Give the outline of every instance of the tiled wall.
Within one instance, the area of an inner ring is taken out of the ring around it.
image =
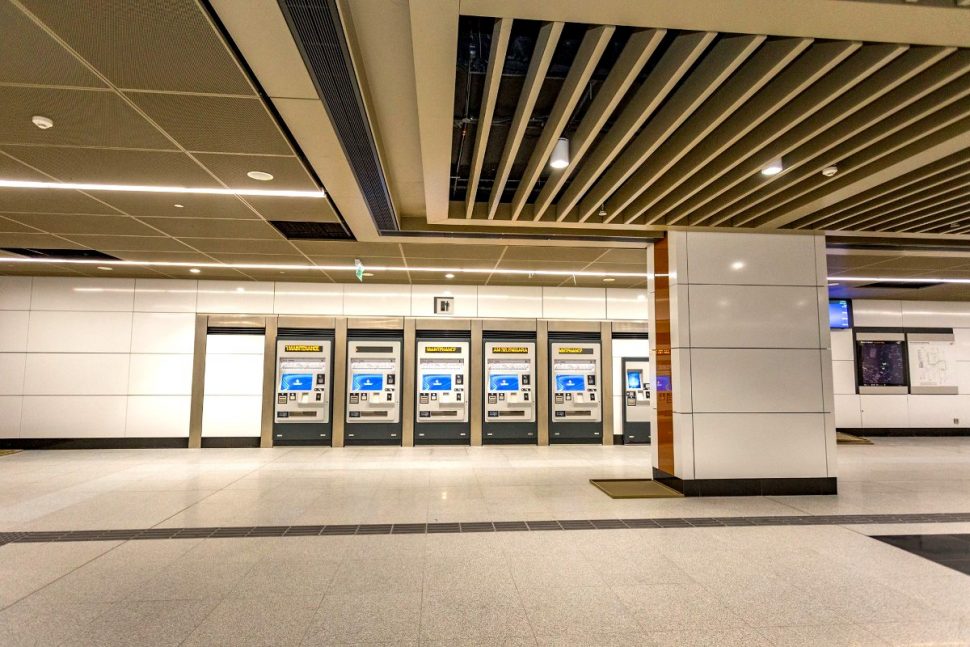
[[[188,436],[195,313],[300,314],[409,316],[433,316],[434,296],[455,296],[455,317],[472,317],[646,320],[646,291],[621,289],[595,289],[354,284],[267,283],[142,279],[103,279],[0,276],[0,438]],[[203,426],[203,435],[258,435],[260,379],[262,371],[262,337],[216,336],[208,341]]]
[[[960,382],[958,395],[856,395],[855,365],[852,330],[832,330],[833,371],[836,423],[839,428],[861,429],[872,428],[970,428],[970,302],[927,302],[888,300],[854,300],[853,305],[854,325],[860,327],[925,328],[952,328],[955,335]]]

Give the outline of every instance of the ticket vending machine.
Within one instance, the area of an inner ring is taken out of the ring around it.
[[[457,336],[443,334],[444,330],[416,332],[415,418],[414,439],[415,444],[470,444],[469,403],[468,399],[469,391],[470,337],[466,330]]]
[[[402,437],[401,408],[401,390],[403,334],[399,331],[361,331],[349,330],[348,334],[347,355],[345,436],[345,445],[400,445]]]
[[[624,444],[644,444],[650,442],[650,393],[649,362],[648,358],[623,358],[621,364],[621,377],[623,385],[622,428]]]
[[[491,338],[487,334],[484,338],[483,369],[484,408],[483,423],[483,444],[520,443],[533,444],[537,443],[536,390],[536,345],[535,338],[518,337],[514,338],[503,337]]]
[[[333,331],[290,331],[282,328],[278,334],[276,346],[276,395],[274,407],[273,432],[274,445],[314,444],[330,445],[332,441],[332,365]]]
[[[600,443],[602,439],[601,344],[598,336],[577,334],[573,336],[549,334],[550,424],[549,433],[550,443]]]

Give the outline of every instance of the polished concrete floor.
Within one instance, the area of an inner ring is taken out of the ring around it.
[[[13,543],[0,546],[0,645],[943,645],[970,645],[970,577],[866,535],[970,532],[968,523],[839,526],[631,529],[554,532]],[[780,515],[871,513],[970,512],[970,439],[899,439],[839,448],[840,496],[613,501],[588,484],[588,478],[642,476],[648,472],[649,448],[635,447],[202,450],[27,452],[0,458],[0,531],[253,525]]]

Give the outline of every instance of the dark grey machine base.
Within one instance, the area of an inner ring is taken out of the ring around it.
[[[345,445],[377,445],[398,446],[402,445],[402,425],[398,423],[367,423],[363,424],[345,424]]]
[[[649,422],[623,422],[623,444],[650,444],[651,440],[651,431]]]
[[[60,450],[96,449],[157,449],[164,448],[183,449],[188,447],[188,438],[159,437],[158,438],[44,438],[0,439],[0,449],[43,450],[55,449]]]
[[[569,422],[571,423],[550,423],[549,438],[550,444],[580,444],[587,443],[598,444],[602,443],[603,435],[603,428],[601,423]]]
[[[970,436],[970,428],[838,428],[837,431],[857,436],[870,437],[963,437]]]
[[[482,436],[483,444],[537,444],[537,423],[520,422],[492,423],[483,422],[483,431]]]
[[[470,425],[466,423],[426,423],[416,422],[414,428],[414,445],[470,445]]]
[[[297,445],[305,446],[310,445],[330,446],[332,442],[332,424],[328,423],[291,424],[274,422],[273,427],[273,444],[278,446]]]
[[[653,467],[653,479],[689,497],[700,496],[780,496],[803,495],[837,495],[837,477],[796,478],[750,478],[728,479],[681,479]]]

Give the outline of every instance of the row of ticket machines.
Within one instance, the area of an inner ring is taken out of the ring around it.
[[[330,443],[332,436],[334,379],[345,379],[344,444],[400,444],[402,438],[403,336],[400,331],[348,331],[345,377],[333,375],[334,338],[332,332],[281,331],[277,341],[276,395],[273,433],[276,444]],[[471,386],[470,335],[439,331],[418,332],[416,336],[414,390],[414,444],[468,444],[470,440],[470,392]],[[535,443],[537,439],[536,338],[485,335],[483,350],[483,404],[482,437],[484,443]],[[549,442],[602,442],[601,344],[598,339],[573,339],[549,341]],[[645,361],[625,363],[624,433],[628,443],[649,441],[649,389]]]

